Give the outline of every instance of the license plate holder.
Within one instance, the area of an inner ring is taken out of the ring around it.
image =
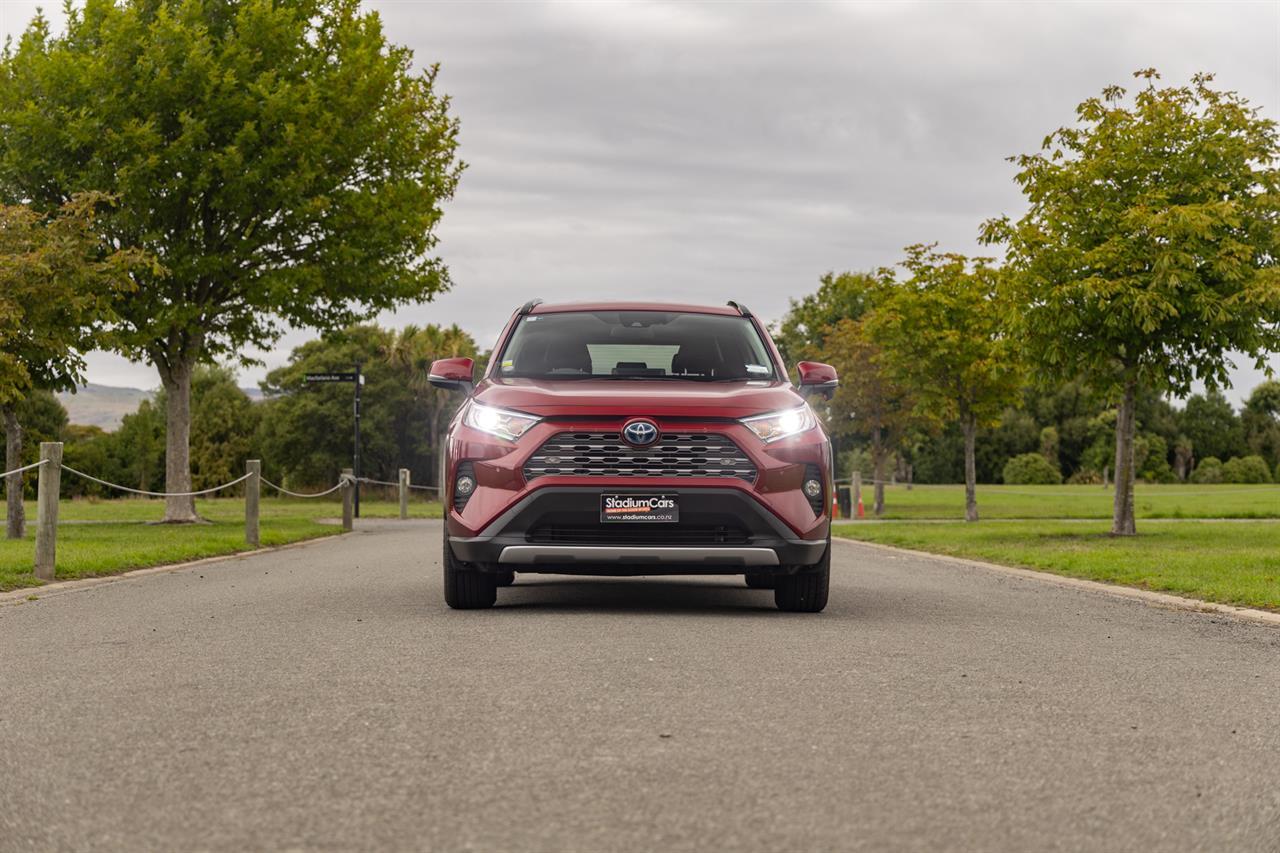
[[[634,493],[607,493],[601,495],[600,514],[600,523],[677,523],[679,519],[678,495],[666,493],[661,494],[655,493],[638,494]]]

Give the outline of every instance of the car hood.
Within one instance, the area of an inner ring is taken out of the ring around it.
[[[646,381],[641,379],[549,380],[518,378],[484,379],[477,387],[474,399],[483,404],[516,410],[545,417],[594,415],[611,416],[692,417],[739,418],[798,406],[805,400],[790,383],[782,381],[747,380],[736,382],[708,382],[669,380]]]

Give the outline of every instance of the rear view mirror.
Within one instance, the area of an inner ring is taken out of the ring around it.
[[[473,359],[465,357],[456,357],[433,361],[429,373],[429,382],[432,386],[448,390],[460,390],[468,393],[472,388],[474,365]]]
[[[833,397],[838,384],[838,378],[835,368],[827,364],[815,362],[802,361],[798,363],[799,383],[801,393],[819,395],[829,400]]]

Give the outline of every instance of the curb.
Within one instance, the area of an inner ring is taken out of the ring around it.
[[[303,547],[348,536],[359,531],[344,531],[289,543],[228,554],[213,556],[191,561],[135,569],[117,574],[53,582],[40,586],[28,587],[0,593],[0,606],[28,603],[28,597],[34,595],[40,599],[83,590],[108,584],[159,574],[171,573],[216,563],[242,559],[255,556]]]
[[[1280,613],[1201,600],[1165,593],[1071,577],[1044,571],[1011,566],[876,543],[835,535],[832,540],[851,545],[997,572],[1068,588],[1138,601],[1152,607],[1202,613],[1214,613],[1273,627],[1280,627]]]

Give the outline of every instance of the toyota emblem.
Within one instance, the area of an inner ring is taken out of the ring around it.
[[[625,424],[622,430],[622,436],[627,443],[637,447],[646,447],[653,444],[659,437],[658,427],[653,422],[646,419],[636,419]]]

